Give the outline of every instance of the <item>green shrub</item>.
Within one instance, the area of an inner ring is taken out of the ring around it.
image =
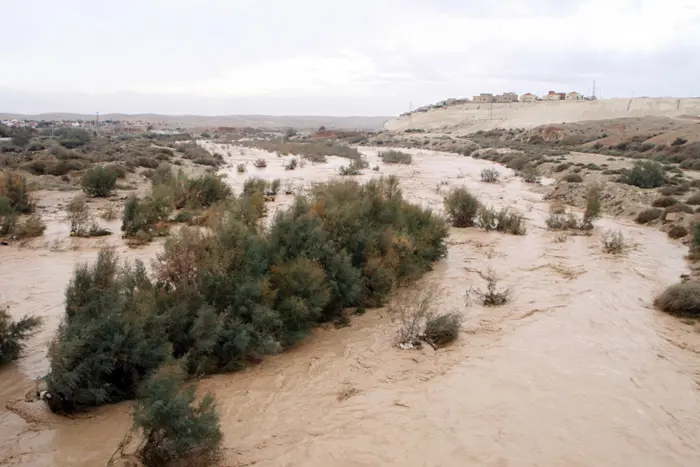
[[[661,208],[665,208],[676,204],[680,201],[670,196],[663,196],[661,197],[656,199],[652,202],[652,206]]]
[[[125,203],[121,229],[126,237],[136,238],[138,236],[143,239],[152,238],[155,234],[154,229],[158,223],[166,220],[172,211],[172,204],[171,200],[162,196],[156,196],[152,195],[142,198],[134,196],[129,197]]]
[[[662,186],[666,183],[666,178],[664,168],[658,162],[650,161],[636,161],[632,170],[624,170],[621,175],[619,181],[623,183],[647,189],[652,188],[656,188]]]
[[[82,179],[82,186],[83,190],[88,196],[95,197],[106,197],[110,195],[116,184],[117,176],[115,172],[104,166],[96,166],[86,171]]]
[[[49,348],[50,372],[46,378],[50,408],[58,412],[69,412],[103,404],[133,398],[141,381],[157,368],[166,356],[168,348],[159,318],[155,313],[155,298],[152,285],[141,262],[120,265],[114,250],[101,250],[95,264],[78,266],[66,290],[65,316]]]
[[[461,228],[474,226],[477,213],[481,205],[477,198],[473,195],[465,188],[460,188],[451,189],[449,194],[444,199],[444,207],[453,227],[457,227]]]
[[[554,171],[558,173],[567,170],[572,165],[569,163],[562,163],[554,167]]]
[[[195,407],[195,385],[184,386],[184,375],[180,369],[164,368],[154,374],[141,385],[137,401],[132,409],[133,426],[142,432],[144,441],[139,446],[138,455],[145,466],[162,466],[190,459],[211,464],[217,456],[222,438],[214,398],[209,394],[204,395]]]
[[[570,173],[572,174],[568,174],[562,179],[565,181],[569,183],[579,183],[583,182],[583,178],[579,175],[575,173]]]
[[[687,199],[685,203],[689,205],[700,205],[700,193],[695,193],[697,194],[694,194]]]
[[[681,317],[700,318],[700,281],[696,280],[691,280],[668,287],[659,297],[654,300],[654,305],[661,310],[672,315]]]
[[[246,165],[243,163],[238,163],[236,169],[238,174],[239,173],[245,173],[247,170]]]
[[[186,180],[185,185],[186,206],[195,209],[207,208],[218,202],[229,198],[232,193],[229,186],[219,175],[213,174],[204,174],[199,177]]]
[[[656,209],[650,208],[651,209],[646,209],[640,212],[635,219],[636,222],[640,224],[645,224],[652,221],[658,219],[662,215],[662,211],[660,209]]]
[[[412,155],[404,152],[393,150],[387,150],[379,153],[379,157],[384,163],[395,164],[405,164],[407,165],[412,163]]]
[[[0,365],[8,363],[17,359],[20,355],[24,345],[24,341],[33,335],[38,329],[42,322],[40,318],[31,316],[26,316],[18,321],[13,321],[8,313],[4,310],[0,308]]]

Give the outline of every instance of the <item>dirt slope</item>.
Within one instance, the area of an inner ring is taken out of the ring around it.
[[[640,98],[636,99],[610,99],[594,101],[546,102],[528,103],[492,104],[469,103],[440,109],[434,109],[427,112],[419,112],[386,122],[385,129],[393,131],[401,131],[411,128],[430,130],[447,130],[466,134],[481,130],[489,130],[495,128],[528,128],[540,125],[632,117],[646,117],[650,116],[692,119],[700,116],[700,98]]]

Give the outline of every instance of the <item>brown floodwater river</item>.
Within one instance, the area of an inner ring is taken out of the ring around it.
[[[510,206],[526,215],[528,234],[521,237],[456,228],[450,232],[448,255],[421,281],[442,287],[440,309],[460,311],[466,317],[459,341],[444,349],[401,350],[394,346],[395,329],[382,309],[369,311],[344,329],[318,328],[298,347],[241,372],[202,379],[198,391],[211,391],[216,397],[224,435],[225,465],[287,466],[518,466],[697,467],[700,463],[700,337],[693,327],[653,310],[652,299],[684,272],[686,247],[668,239],[663,232],[608,217],[597,222],[593,236],[570,237],[561,243],[544,227],[549,208],[542,195],[501,166],[456,155],[415,150],[412,166],[381,166],[379,173],[367,169],[360,181],[390,172],[399,175],[406,199],[441,210],[443,194],[452,186],[464,185],[478,193],[482,201],[497,207]],[[58,218],[48,221],[56,242],[18,247],[0,247],[0,298],[15,318],[31,312],[46,319],[42,331],[29,341],[24,357],[0,370],[0,464],[12,466],[103,466],[130,427],[129,403],[107,406],[73,418],[54,416],[39,402],[25,401],[25,394],[34,390],[33,379],[47,373],[46,349],[63,313],[63,293],[76,264],[95,258],[99,243],[59,243],[68,231]],[[345,160],[330,157],[328,162],[284,171],[286,159],[248,148],[216,147],[217,151],[228,154],[227,180],[238,190],[246,176],[284,179],[299,189],[333,176]],[[479,273],[490,267],[512,292],[513,301],[501,308],[466,307],[465,290],[472,286],[484,287]],[[602,253],[599,236],[608,229],[620,230],[633,247],[619,258]],[[129,251],[116,237],[108,239],[130,258],[153,259],[159,244]],[[503,175],[499,184],[480,183],[479,174],[484,167],[494,167]],[[256,170],[251,162],[264,155],[269,161],[266,169]],[[372,166],[378,163],[377,149],[363,148]],[[292,196],[278,196],[274,209],[290,204]],[[236,163],[248,163],[248,174],[236,174]],[[343,390],[352,397],[338,397]]]

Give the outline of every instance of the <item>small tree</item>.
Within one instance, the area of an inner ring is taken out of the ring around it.
[[[82,179],[82,186],[83,190],[88,196],[95,197],[106,197],[110,195],[116,184],[117,176],[116,172],[105,167],[98,166],[90,169],[85,173]]]
[[[5,364],[17,359],[19,357],[24,345],[24,341],[36,332],[42,321],[39,317],[26,316],[18,321],[13,321],[8,313],[4,310],[0,310],[0,364]]]
[[[590,188],[586,197],[586,207],[583,218],[582,229],[588,230],[593,228],[592,221],[600,217],[601,205],[601,189],[597,185]]]
[[[143,384],[139,392],[139,396],[132,413],[134,428],[142,430],[144,438],[138,450],[138,455],[146,466],[162,466],[178,460],[197,458],[212,459],[218,453],[222,437],[216,412],[215,401],[211,394],[207,394],[194,406],[195,386],[183,387],[184,376],[180,368],[166,367],[160,369]]]
[[[67,219],[69,221],[71,232],[77,236],[81,236],[85,235],[90,219],[88,207],[84,196],[78,195],[73,198],[66,207]]]

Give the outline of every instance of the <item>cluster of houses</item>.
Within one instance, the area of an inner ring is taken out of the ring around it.
[[[532,103],[540,101],[573,101],[590,100],[596,98],[584,96],[580,93],[573,91],[566,93],[563,92],[549,91],[546,95],[540,96],[530,93],[526,93],[519,96],[513,92],[506,92],[501,94],[483,93],[476,95],[471,99],[465,98],[450,98],[431,105],[421,107],[414,110],[413,112],[425,112],[434,108],[439,108],[468,103],[512,103],[517,102]]]

